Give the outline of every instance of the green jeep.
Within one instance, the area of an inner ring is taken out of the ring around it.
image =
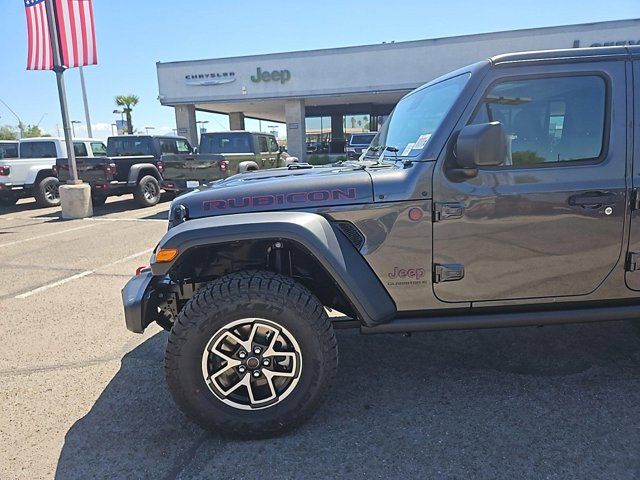
[[[162,186],[166,191],[178,194],[196,188],[202,184],[221,179],[240,173],[262,169],[285,167],[299,160],[289,155],[280,148],[275,137],[269,134],[240,131],[206,133],[202,134],[199,147],[193,155],[182,158],[173,158],[165,160]]]

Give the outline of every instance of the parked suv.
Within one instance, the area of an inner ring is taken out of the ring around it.
[[[377,133],[378,132],[366,132],[364,133],[352,134],[349,139],[345,147],[345,151],[348,159],[355,159],[359,158],[362,154],[369,146],[371,142]]]
[[[246,173],[175,199],[170,208],[169,229],[154,250],[150,266],[131,279],[122,292],[128,329],[141,333],[152,321],[171,329],[165,354],[168,387],[181,410],[204,427],[248,438],[279,433],[303,423],[320,403],[336,375],[338,354],[334,327],[357,327],[364,334],[536,325],[640,318],[640,96],[640,46],[561,50],[500,55],[437,78],[401,99],[362,160],[332,166]],[[326,307],[345,313],[349,319],[328,319]]]
[[[93,206],[103,205],[109,196],[132,193],[136,202],[143,207],[153,206],[158,203],[161,197],[161,184],[164,170],[164,162],[184,159],[193,157],[193,150],[186,138],[177,136],[127,135],[109,137],[107,141],[106,156],[94,158],[77,159],[78,178],[91,185]],[[57,161],[56,168],[61,182],[69,179],[68,160],[64,158]]]
[[[55,175],[53,166],[57,157],[67,157],[65,138],[42,137],[40,138],[29,138],[20,140],[18,144],[18,158],[0,158],[0,204],[7,205],[14,205],[20,197],[35,197],[38,206],[44,207],[59,205],[58,180]],[[103,154],[105,148],[102,141],[95,139],[74,139],[73,143],[76,156],[87,158]],[[15,155],[15,146],[10,146],[6,151],[11,155]]]
[[[167,191],[178,194],[215,180],[223,179],[236,174],[268,168],[287,166],[298,160],[290,156],[279,147],[275,136],[261,133],[253,133],[242,131],[232,131],[230,132],[218,132],[202,134],[197,155],[175,156],[164,160],[163,188]]]

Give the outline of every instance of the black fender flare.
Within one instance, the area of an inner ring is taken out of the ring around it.
[[[151,258],[151,268],[154,276],[165,276],[186,252],[192,248],[245,240],[268,239],[288,240],[301,245],[315,258],[335,282],[356,311],[362,323],[367,326],[373,326],[386,322],[396,315],[396,306],[390,295],[366,261],[340,230],[334,229],[326,218],[318,214],[306,212],[259,212],[219,216],[189,220],[169,230],[158,244],[157,249],[178,249],[178,255],[170,262],[156,263],[155,251]]]
[[[139,174],[142,170],[151,170],[152,174],[159,182],[162,181],[162,177],[159,172],[157,166],[151,163],[139,163],[131,166],[129,171],[127,184],[130,186],[136,186],[138,182],[138,178]]]

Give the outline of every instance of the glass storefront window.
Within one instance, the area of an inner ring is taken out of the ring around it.
[[[370,131],[371,120],[370,115],[366,114],[359,114],[355,115],[345,115],[343,118],[343,127],[345,135],[348,136],[349,134],[366,132]],[[372,130],[375,131],[375,128]]]
[[[307,153],[314,154],[329,153],[331,140],[331,117],[327,116],[323,116],[319,117],[307,117],[305,120],[306,135]]]

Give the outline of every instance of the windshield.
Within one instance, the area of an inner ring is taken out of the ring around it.
[[[202,153],[212,154],[233,153],[251,153],[253,150],[250,143],[251,135],[246,133],[218,133],[210,135],[203,135],[201,139],[199,152]]]
[[[399,156],[417,156],[422,152],[431,137],[453,105],[456,99],[469,78],[471,74],[463,74],[416,91],[403,98],[397,105],[378,135],[372,143],[371,147],[392,149]]]

